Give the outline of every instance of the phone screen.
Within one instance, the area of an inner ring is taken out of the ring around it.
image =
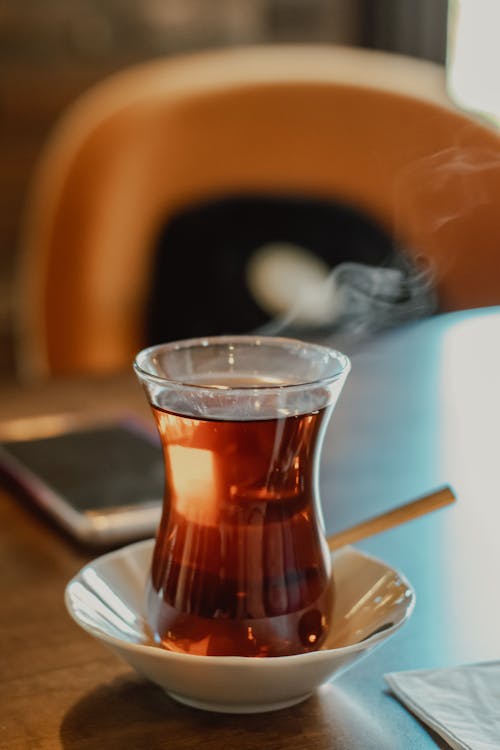
[[[1,448],[5,455],[14,459],[20,469],[25,469],[79,512],[102,510],[145,503],[160,502],[163,495],[164,467],[159,442],[145,432],[123,423],[73,431],[48,437],[2,443]]]

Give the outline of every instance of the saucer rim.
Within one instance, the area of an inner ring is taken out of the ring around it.
[[[135,643],[109,634],[82,621],[78,616],[72,604],[70,590],[71,586],[77,582],[86,585],[82,579],[83,571],[109,559],[121,557],[139,547],[154,547],[155,539],[151,538],[129,544],[99,556],[83,566],[66,584],[64,595],[65,605],[68,613],[76,624],[91,635],[113,647],[134,652],[154,654],[156,658],[172,661],[185,662],[187,658],[200,663],[238,668],[244,663],[247,669],[264,669],[266,664],[283,665],[299,660],[306,661],[324,660],[326,655],[344,656],[370,650],[388,638],[400,629],[412,615],[416,602],[416,592],[408,578],[397,569],[375,556],[360,550],[352,545],[346,545],[332,552],[332,560],[343,553],[350,552],[361,558],[377,563],[390,570],[398,577],[406,588],[408,603],[400,619],[387,628],[355,643],[336,648],[321,648],[316,651],[282,656],[271,656],[263,658],[251,658],[244,656],[225,656],[203,655],[176,652],[146,643]]]

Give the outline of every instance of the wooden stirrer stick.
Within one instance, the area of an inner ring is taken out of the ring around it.
[[[335,550],[345,545],[354,543],[369,537],[453,503],[457,499],[450,487],[446,486],[431,493],[416,499],[406,504],[362,522],[354,526],[329,536],[327,542],[330,550]]]

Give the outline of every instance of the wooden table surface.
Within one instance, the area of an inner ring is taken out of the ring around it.
[[[417,607],[409,623],[383,646],[301,705],[270,714],[236,716],[206,713],[177,704],[156,687],[144,681],[71,621],[62,603],[65,584],[95,553],[79,549],[47,520],[7,488],[0,490],[0,750],[164,748],[221,748],[396,749],[445,747],[442,743],[398,703],[385,689],[384,672],[446,666],[497,658],[500,652],[500,596],[497,589],[500,570],[500,472],[498,426],[500,422],[500,307],[436,317],[401,328],[356,348],[352,355],[353,368],[329,428],[324,447],[321,480],[322,496],[327,532],[332,532],[447,483],[453,485],[459,501],[453,506],[367,540],[358,546],[404,571],[417,589]],[[0,402],[0,432],[15,418],[63,412],[116,412],[126,408],[148,413],[143,395],[131,374],[117,378],[61,382],[27,388],[3,387]]]

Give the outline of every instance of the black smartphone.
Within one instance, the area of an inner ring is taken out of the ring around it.
[[[123,419],[112,423],[69,426],[62,421],[62,428],[53,434],[36,435],[36,419],[32,435],[0,441],[0,470],[11,478],[70,533],[80,541],[95,544],[113,544],[146,537],[155,533],[161,514],[164,480],[164,467],[159,440],[156,434],[134,419]]]

